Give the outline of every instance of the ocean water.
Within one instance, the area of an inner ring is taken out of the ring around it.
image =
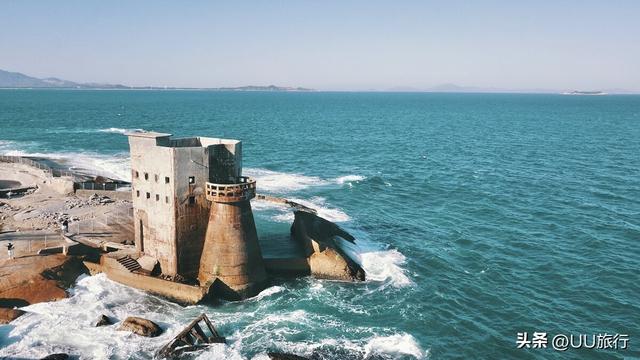
[[[206,312],[230,343],[209,348],[200,359],[266,359],[266,351],[285,351],[321,359],[627,359],[640,357],[640,96],[580,96],[500,94],[323,93],[240,93],[192,91],[64,91],[0,90],[0,153],[45,155],[65,159],[77,166],[125,179],[129,176],[126,129],[148,129],[182,136],[201,135],[243,139],[245,173],[258,179],[259,191],[295,199],[320,210],[321,215],[340,224],[357,237],[357,246],[350,248],[367,271],[368,280],[360,285],[312,279],[278,280],[255,298],[243,302],[183,307],[112,282],[101,276],[79,278],[68,300],[27,306],[28,314],[9,325],[0,325],[0,356],[35,358],[53,352],[68,352],[86,358],[148,358],[198,313]],[[630,339],[628,350],[578,350],[516,349],[517,332],[558,334],[627,334]],[[133,314],[156,320],[166,331],[160,338],[148,339],[117,331],[113,327],[93,328],[88,324],[102,312],[120,319]],[[292,216],[287,210],[254,201],[260,238],[286,235]]]

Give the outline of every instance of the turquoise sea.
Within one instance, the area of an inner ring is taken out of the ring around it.
[[[29,313],[9,325],[0,325],[0,356],[34,358],[53,352],[68,352],[86,358],[150,358],[156,349],[200,312],[206,312],[230,343],[210,348],[201,359],[264,359],[266,351],[284,351],[319,359],[640,359],[640,96],[578,96],[515,94],[210,92],[206,91],[124,91],[0,90],[0,154],[43,154],[65,159],[77,166],[124,178],[129,177],[126,129],[144,129],[171,133],[177,136],[210,136],[242,139],[246,174],[257,177],[259,191],[299,200],[320,210],[320,215],[337,222],[357,237],[356,252],[370,277],[366,283],[354,284],[311,279],[279,280],[254,299],[236,303],[183,307],[111,282],[101,276],[81,278],[67,301],[28,306]],[[90,328],[89,322],[104,311],[120,319],[137,314],[157,321],[167,330],[161,338],[144,339],[108,328]],[[550,341],[555,334],[601,334],[629,335],[628,350],[552,350]],[[287,234],[292,215],[285,210],[254,201],[260,241]],[[517,333],[547,332],[549,341],[547,349],[517,349]]]

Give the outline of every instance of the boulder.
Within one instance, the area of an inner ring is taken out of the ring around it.
[[[270,352],[267,354],[271,360],[308,360],[308,358],[295,355],[291,354],[283,353]]]
[[[106,315],[103,314],[98,317],[98,318],[94,323],[94,327],[98,327],[103,326],[110,325],[114,324],[112,322]]]
[[[17,309],[7,308],[0,308],[0,324],[7,324],[24,314],[25,314],[25,312],[21,310]]]
[[[41,359],[44,360],[64,360],[69,359],[69,355],[65,353],[54,353],[56,354],[51,354]]]
[[[130,331],[136,334],[143,336],[150,337],[154,337],[159,336],[162,332],[161,328],[157,324],[152,321],[143,318],[130,316],[125,319],[118,329],[120,331]]]

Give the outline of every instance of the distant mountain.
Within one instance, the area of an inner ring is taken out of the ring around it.
[[[301,87],[281,87],[273,85],[265,86],[257,86],[249,85],[251,86],[234,87],[230,87],[214,88],[215,90],[226,91],[315,91],[314,89],[310,89]]]
[[[165,87],[148,86],[140,87],[134,87],[117,84],[85,83],[78,83],[53,77],[45,78],[40,79],[16,72],[11,72],[0,70],[0,88],[40,88],[63,89],[128,89],[173,90],[184,89],[230,91],[315,91],[312,89],[297,87],[282,87],[273,85],[265,86],[250,86],[234,87],[212,88],[187,88]]]
[[[86,83],[79,83],[52,77],[40,79],[16,72],[11,72],[0,70],[0,88],[66,88],[89,89],[127,89],[131,87],[121,85]]]
[[[593,96],[604,95],[608,95],[608,93],[600,91],[586,91],[572,90],[574,91],[563,92],[562,95],[583,95]]]

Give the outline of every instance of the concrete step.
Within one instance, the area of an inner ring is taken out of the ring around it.
[[[141,269],[141,265],[135,260],[128,255],[117,259],[118,262],[128,270],[131,272]]]

